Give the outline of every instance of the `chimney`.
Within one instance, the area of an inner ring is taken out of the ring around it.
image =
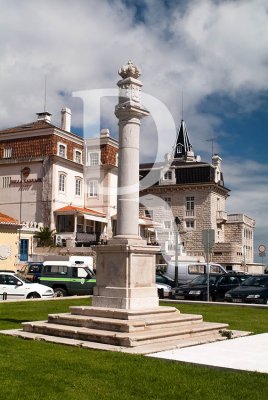
[[[51,114],[48,112],[44,111],[44,112],[37,113],[37,120],[40,121],[42,120],[47,122],[50,123],[51,123]]]
[[[103,137],[109,137],[110,135],[109,129],[107,128],[103,128],[102,130],[101,128],[100,136]]]
[[[221,163],[222,159],[221,158],[218,154],[214,154],[212,158],[212,165],[219,168],[220,171],[221,169]]]
[[[71,110],[68,108],[66,107],[61,110],[61,129],[66,131],[69,132],[71,131]]]

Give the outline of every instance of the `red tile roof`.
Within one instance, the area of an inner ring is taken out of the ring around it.
[[[63,207],[54,211],[57,213],[72,212],[76,212],[80,213],[93,215],[103,217],[105,217],[105,214],[98,212],[94,210],[84,208],[75,206],[68,205],[68,206]]]
[[[14,133],[22,131],[26,131],[40,129],[52,128],[56,128],[57,127],[52,124],[47,122],[47,121],[42,120],[39,120],[32,122],[14,127],[8,128],[0,131],[0,134],[9,133]]]
[[[7,215],[0,212],[0,224],[17,225],[19,225],[18,221],[15,219],[11,217],[10,217]]]

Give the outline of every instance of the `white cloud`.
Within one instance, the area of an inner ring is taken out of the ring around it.
[[[268,210],[267,206],[268,192],[268,164],[261,163],[254,161],[242,161],[238,162],[232,159],[226,159],[224,163],[225,164],[224,169],[225,185],[231,189],[230,197],[227,201],[227,210],[229,214],[243,213],[252,218],[256,221],[255,238],[255,260],[258,255],[257,248],[259,244],[263,243],[267,244],[267,232]]]
[[[146,0],[142,2],[147,8],[144,18],[144,23],[135,21],[135,8],[126,6],[123,0],[86,0],[49,0],[45,2],[40,0],[2,0],[0,18],[0,129],[33,120],[36,112],[42,111],[44,102],[44,78],[47,74],[47,108],[53,115],[53,122],[59,124],[61,106],[71,106],[73,113],[72,120],[75,125],[82,124],[81,100],[71,98],[71,92],[89,89],[114,88],[118,79],[117,69],[131,58],[141,68],[145,92],[156,97],[165,103],[174,116],[177,127],[181,116],[181,91],[184,91],[184,115],[196,153],[202,151],[210,154],[211,145],[204,140],[213,136],[220,125],[221,117],[200,112],[198,106],[205,97],[218,92],[232,96],[236,104],[245,111],[258,106],[258,91],[268,90],[268,5],[266,0],[215,1],[211,0],[171,2],[169,8],[165,7],[166,2]],[[257,202],[263,206],[267,215],[267,205],[254,194],[252,188],[267,194],[264,184],[258,183],[261,165],[243,164],[228,166],[228,160],[224,160],[225,175],[233,187],[231,206],[240,210],[246,208],[245,212],[255,214],[253,204]],[[143,156],[149,157],[157,141],[150,130],[152,125],[148,121],[143,132],[142,151]],[[169,152],[175,140],[175,132],[167,131],[165,137],[160,139],[162,154]],[[116,130],[116,123],[113,108],[109,107],[104,119],[106,124]]]

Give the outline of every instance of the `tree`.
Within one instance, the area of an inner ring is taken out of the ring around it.
[[[42,247],[50,246],[53,245],[54,230],[50,230],[49,227],[41,227],[39,232],[34,235],[34,239],[35,238],[39,239],[39,245]]]

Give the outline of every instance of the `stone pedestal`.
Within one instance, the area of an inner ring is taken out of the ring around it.
[[[96,250],[97,254],[97,285],[94,289],[93,306],[98,307],[102,307],[137,310],[158,307],[159,303],[157,288],[155,282],[155,255],[159,248],[154,246],[147,246],[143,240],[120,239],[111,240],[107,246],[97,246]]]

